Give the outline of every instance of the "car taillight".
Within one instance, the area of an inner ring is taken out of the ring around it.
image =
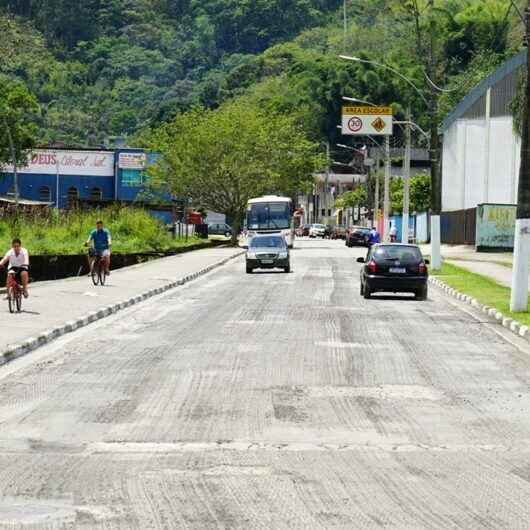
[[[368,269],[370,273],[376,273],[377,269],[376,261],[372,260],[368,263]]]
[[[423,262],[422,261],[419,265],[419,273],[422,274],[426,274],[427,272],[427,267],[425,263]]]

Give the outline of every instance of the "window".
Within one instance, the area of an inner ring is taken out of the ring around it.
[[[378,260],[388,260],[386,261],[398,260],[404,263],[415,263],[420,262],[423,260],[421,252],[417,247],[402,245],[397,245],[391,246],[381,245],[374,251],[374,257]]]
[[[41,186],[39,189],[39,200],[45,202],[51,202],[51,191],[49,187],[47,186]]]
[[[70,187],[67,191],[67,208],[73,208],[77,203],[79,197],[79,193],[77,188],[75,187]]]
[[[95,201],[101,201],[102,199],[102,190],[98,187],[94,187],[90,192],[90,200]]]
[[[140,170],[134,169],[122,169],[121,178],[122,186],[127,187],[138,187],[142,185],[142,174]]]
[[[266,236],[262,237],[256,237],[251,240],[250,245],[251,248],[278,248],[282,249],[286,247],[285,239],[280,236]]]
[[[276,229],[286,229],[290,227],[290,207],[288,203],[255,203],[248,206],[247,217],[247,225],[251,230]]]

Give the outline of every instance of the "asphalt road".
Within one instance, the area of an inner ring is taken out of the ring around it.
[[[480,320],[433,290],[427,303],[390,297],[365,301],[359,295],[358,265],[353,259],[363,251],[346,249],[341,242],[303,241],[293,253],[293,273],[245,273],[242,258],[198,280],[78,331],[0,369],[0,528],[46,529],[301,528],[388,528],[421,529],[530,528],[530,353],[522,341],[502,337],[495,326]]]

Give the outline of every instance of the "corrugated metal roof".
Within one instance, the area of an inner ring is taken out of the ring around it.
[[[484,95],[488,89],[496,85],[506,77],[525,64],[527,55],[527,50],[523,49],[516,55],[506,61],[494,72],[487,77],[479,84],[469,92],[455,108],[445,119],[440,126],[443,133],[457,120],[462,117],[475,105],[480,105],[480,100]]]

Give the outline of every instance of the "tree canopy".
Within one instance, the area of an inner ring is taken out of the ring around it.
[[[0,75],[0,166],[6,164],[26,164],[28,152],[34,147],[36,140],[36,126],[33,117],[38,108],[36,100],[27,90],[23,84],[12,82]]]
[[[243,99],[225,104],[216,110],[197,108],[177,116],[173,120],[146,136],[149,147],[162,153],[161,161],[152,169],[152,187],[167,186],[174,195],[192,197],[194,203],[214,211],[224,213],[233,220],[236,236],[249,199],[266,194],[278,194],[294,197],[297,192],[306,190],[312,180],[314,171],[321,167],[323,160],[318,154],[318,145],[308,140],[303,131],[292,118],[285,115],[271,113]]]
[[[133,137],[138,131],[169,121],[177,114],[199,105],[214,109],[233,98],[249,97],[277,112],[296,113],[300,122],[314,138],[336,142],[340,133],[336,128],[343,94],[369,98],[378,103],[393,104],[399,114],[405,104],[412,104],[415,119],[425,126],[429,119],[421,102],[404,82],[381,68],[341,61],[337,54],[345,52],[385,62],[412,78],[419,87],[427,86],[419,53],[422,47],[415,38],[415,9],[420,9],[420,33],[427,39],[431,15],[425,16],[425,0],[352,0],[347,2],[348,28],[345,39],[341,28],[341,0],[192,0],[0,0],[0,30],[2,34],[0,72],[26,85],[42,107],[38,127],[40,143],[62,142],[73,146],[98,145],[115,136]],[[521,44],[520,24],[508,0],[435,0],[434,18],[440,59],[438,71],[448,86],[456,89],[442,96],[439,106],[441,118],[474,84]]]

